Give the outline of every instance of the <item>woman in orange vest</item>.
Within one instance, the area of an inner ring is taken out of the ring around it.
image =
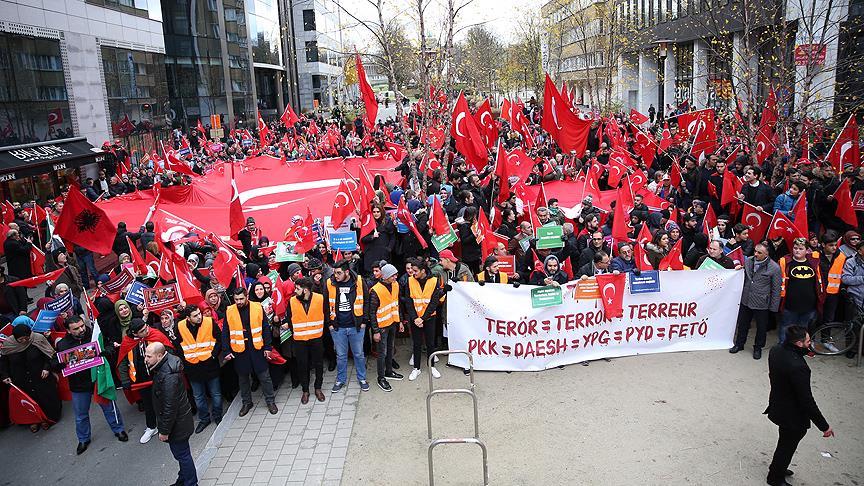
[[[435,350],[434,340],[435,336],[435,316],[443,291],[436,277],[430,277],[430,271],[426,262],[418,260],[414,265],[414,275],[408,278],[408,288],[403,290],[402,301],[406,319],[411,325],[411,333],[413,345],[413,369],[409,375],[410,382],[417,379],[421,373],[421,357],[424,340],[427,351],[427,356],[432,354]],[[433,365],[430,370],[434,378],[440,378],[440,373]]]
[[[302,387],[301,404],[307,404],[309,399],[309,380],[310,368],[314,366],[315,372],[314,391],[318,402],[326,401],[322,390],[323,378],[323,336],[325,317],[325,304],[322,294],[312,292],[314,282],[306,276],[295,282],[295,295],[291,297],[286,313],[285,321],[290,322],[293,330],[294,352],[298,364]]]

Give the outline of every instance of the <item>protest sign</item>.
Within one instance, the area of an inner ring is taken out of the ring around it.
[[[62,371],[62,375],[66,377],[75,373],[99,366],[104,363],[104,358],[100,356],[101,351],[98,342],[92,341],[57,353],[57,359],[60,363],[65,365]]]
[[[432,235],[431,241],[436,250],[440,252],[450,247],[454,243],[459,239],[451,226],[449,233],[442,235]]]
[[[532,286],[480,285],[474,283],[454,282],[452,291],[448,292],[448,340],[450,349],[464,349],[472,352],[475,370],[536,371],[579,362],[604,358],[666,352],[725,349],[731,348],[743,285],[744,271],[725,270],[671,271],[663,273],[663,284],[660,292],[636,294],[623,290],[623,317],[607,320],[601,302],[597,300],[574,300],[569,292],[560,306],[532,309]],[[467,369],[467,358],[451,354],[449,363]]]
[[[139,305],[144,303],[144,290],[151,288],[145,284],[137,281],[132,283],[126,296],[125,300],[129,303],[135,306]]]
[[[589,277],[591,278],[581,279],[567,284],[567,286],[573,288],[573,298],[577,300],[595,300],[600,298],[599,286],[595,277]]]
[[[514,276],[516,272],[515,265],[515,255],[505,255],[501,256],[497,256],[499,264],[499,272],[505,273],[509,276]]]
[[[552,225],[548,226],[542,226],[537,228],[536,233],[536,249],[544,249],[561,248],[564,246],[563,235],[563,227],[558,225]]]
[[[144,303],[145,307],[151,312],[157,312],[174,306],[180,303],[180,299],[177,284],[175,283],[168,285],[159,287],[143,289]]]
[[[61,312],[45,309],[39,310],[39,312],[32,328],[33,331],[43,333],[51,330],[56,320],[59,316]]]
[[[563,301],[563,293],[561,287],[555,286],[545,286],[543,287],[536,287],[531,289],[531,304],[532,308],[539,308],[560,305]]]
[[[338,231],[329,233],[329,243],[331,250],[335,251],[339,250],[346,251],[356,251],[358,247],[357,235],[356,232],[350,230],[348,231]]]
[[[126,267],[124,269],[108,281],[103,286],[108,293],[117,293],[121,291],[134,281],[134,275]]]
[[[276,247],[273,251],[277,262],[304,262],[304,254],[297,254],[295,250],[295,243],[293,242],[281,241],[276,243]]]
[[[703,262],[698,268],[700,270],[715,270],[724,268],[710,257],[706,257]]]
[[[51,301],[45,304],[45,309],[48,310],[56,311],[60,313],[72,308],[73,300],[71,292],[65,292],[65,293]]]
[[[660,272],[655,270],[648,271],[641,271],[638,275],[634,272],[629,273],[629,279],[630,293],[633,294],[643,293],[660,292]]]
[[[7,324],[1,329],[0,330],[0,343],[6,339],[10,336],[12,336],[13,331],[13,327],[11,324]]]
[[[860,190],[855,192],[852,202],[853,208],[858,211],[864,211],[864,190]]]

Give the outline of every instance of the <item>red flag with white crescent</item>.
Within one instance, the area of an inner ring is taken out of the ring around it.
[[[357,207],[345,179],[342,179],[338,191],[334,200],[334,204],[331,214],[331,220],[334,228],[340,227],[344,221],[351,213],[355,211]]]
[[[27,425],[45,423],[53,424],[55,422],[48,418],[37,402],[26,393],[14,384],[11,384],[8,401],[9,409],[9,419],[12,423],[20,425]]]
[[[767,213],[756,207],[744,201],[744,210],[742,216],[741,222],[750,227],[750,238],[754,243],[762,242],[770,226],[772,217],[771,214]]]
[[[600,292],[601,300],[604,310],[604,316],[605,320],[610,320],[613,318],[618,318],[623,316],[623,301],[626,273],[620,273],[618,274],[600,274],[595,276]]]

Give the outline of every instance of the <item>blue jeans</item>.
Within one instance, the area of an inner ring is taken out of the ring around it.
[[[222,405],[221,386],[219,376],[206,381],[189,380],[193,393],[195,403],[198,410],[198,414],[200,422],[211,422],[211,416],[207,400],[207,393],[209,392],[212,402],[212,409],[213,420],[217,421],[221,421],[222,413]]]
[[[91,441],[91,428],[90,424],[89,411],[92,399],[92,392],[72,392],[72,404],[75,415],[76,429],[76,434],[79,442],[83,443]],[[110,428],[116,434],[124,431],[124,426],[121,414],[114,401],[107,404],[99,404]]]
[[[778,332],[779,336],[779,342],[782,343],[785,341],[786,331],[787,328],[793,325],[797,325],[809,329],[810,324],[815,320],[816,314],[815,310],[799,313],[784,309],[782,312],[780,327]]]
[[[363,345],[365,329],[351,328],[336,328],[331,333],[334,343],[337,356],[337,374],[336,381],[340,383],[347,383],[347,377],[348,351],[349,345],[353,356],[358,381],[366,381],[366,361],[363,349]]]
[[[169,441],[168,444],[174,458],[178,461],[180,468],[178,475],[178,484],[182,484],[185,486],[197,486],[198,482],[196,470],[188,439],[181,441]]]
[[[89,252],[87,254],[81,255],[76,254],[81,280],[85,289],[90,289],[90,281],[92,277],[94,283],[96,282],[98,275],[95,265],[93,254]]]

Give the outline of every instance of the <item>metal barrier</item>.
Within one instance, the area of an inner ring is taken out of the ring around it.
[[[858,346],[856,360],[856,367],[860,367],[862,350],[862,347],[864,347],[864,324],[863,322],[859,329],[858,336]]]
[[[432,373],[429,373],[429,389],[426,399],[427,425],[427,438],[432,439],[432,420],[431,401],[433,396],[448,394],[463,394],[468,395],[472,398],[474,427],[474,437],[466,438],[434,439],[428,447],[429,481],[430,486],[434,486],[433,450],[439,444],[458,444],[463,443],[480,445],[483,456],[483,463],[484,485],[489,485],[488,476],[487,447],[479,438],[479,418],[477,397],[474,391],[475,387],[473,361],[473,357],[469,352],[462,350],[435,351],[429,357],[428,362],[430,369],[438,356],[445,356],[453,354],[464,354],[468,359],[468,368],[470,384],[470,388],[434,389]]]
[[[487,457],[487,449],[485,445],[481,440],[474,438],[463,438],[461,439],[436,439],[431,442],[428,449],[429,475],[429,485],[434,486],[433,459],[433,451],[436,446],[442,444],[460,444],[458,443],[474,444],[478,445],[482,450],[483,462],[483,482],[484,486],[489,485]]]

